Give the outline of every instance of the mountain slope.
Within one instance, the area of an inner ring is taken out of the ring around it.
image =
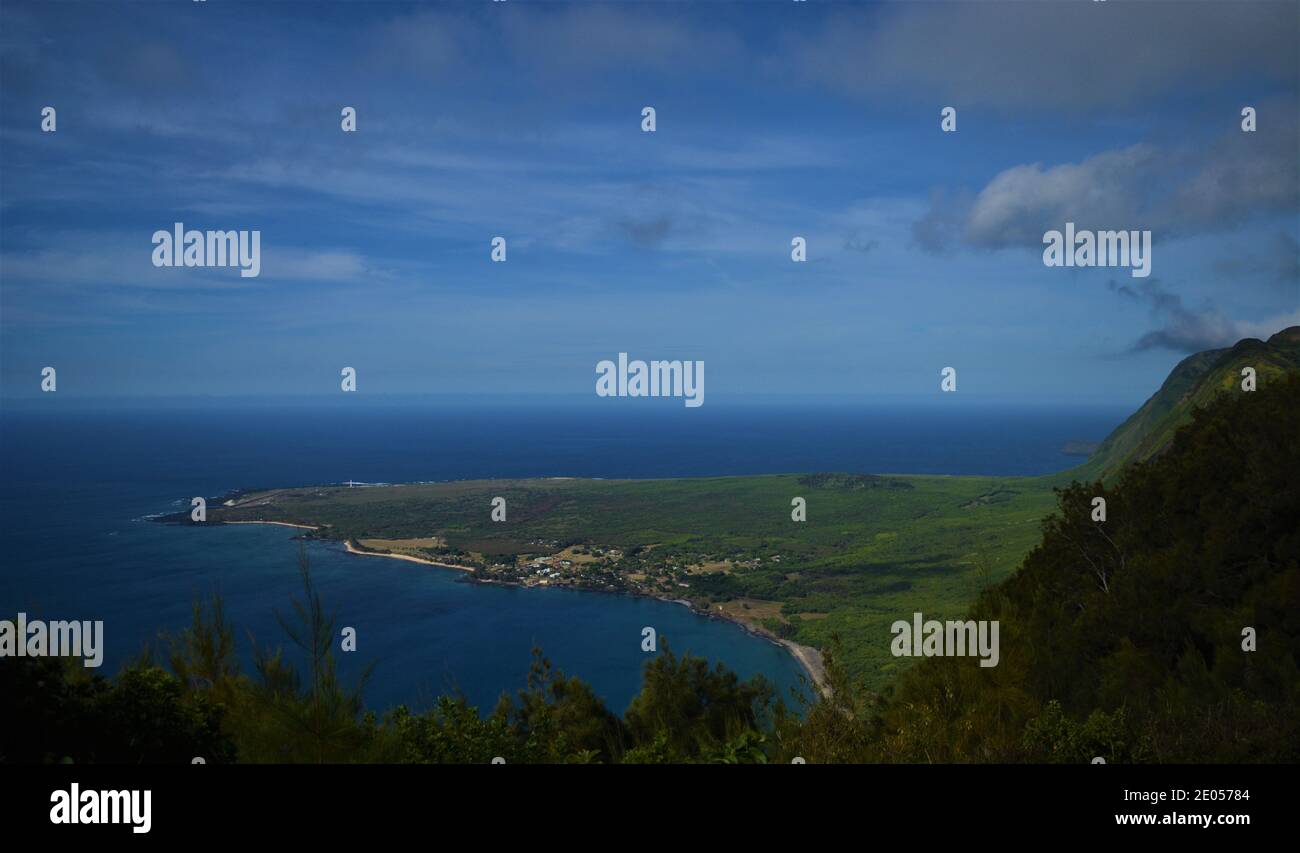
[[[1262,382],[1255,393],[1219,394],[1180,430],[1168,448],[1144,464],[1128,466],[1111,484],[1075,483],[1059,491],[1058,511],[1044,521],[1042,538],[1012,577],[983,593],[967,618],[1000,625],[1000,663],[985,669],[971,656],[941,655],[925,658],[900,675],[882,712],[883,760],[903,762],[1027,761],[1087,764],[1099,756],[1109,763],[1295,763],[1300,753],[1300,486],[1300,371]],[[1104,521],[1094,517],[1093,500],[1104,495],[1109,511]],[[811,763],[821,757],[812,751],[799,752]]]
[[[1112,479],[1128,463],[1147,460],[1163,451],[1168,445],[1177,429],[1190,421],[1192,411],[1207,405],[1222,392],[1240,392],[1243,367],[1255,368],[1259,387],[1287,373],[1300,370],[1300,326],[1292,326],[1275,334],[1266,342],[1251,338],[1243,339],[1230,348],[1205,351],[1188,357],[1176,366],[1158,391],[1140,408],[1105,439],[1086,463],[1072,472],[1081,480]]]

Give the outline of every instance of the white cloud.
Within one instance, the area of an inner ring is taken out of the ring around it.
[[[957,241],[978,248],[1041,247],[1042,234],[1072,221],[1078,229],[1097,230],[1126,229],[1151,230],[1156,239],[1221,231],[1258,218],[1298,212],[1300,205],[1296,152],[1300,139],[1293,113],[1274,116],[1275,126],[1266,134],[1227,133],[1212,145],[1159,147],[1144,143],[1102,152],[1075,163],[1018,165],[998,172],[973,198],[959,193],[954,200],[938,193],[929,212],[916,223],[915,236],[924,247],[937,250]]]

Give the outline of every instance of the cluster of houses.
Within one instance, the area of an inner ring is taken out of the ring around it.
[[[734,566],[746,568],[755,568],[761,566],[763,562],[763,557],[755,557],[754,559],[742,561],[737,560],[732,562]],[[773,563],[780,563],[782,558],[780,554],[774,554],[769,556],[768,560]]]
[[[531,560],[524,565],[525,570],[538,578],[538,584],[547,585],[552,579],[558,579],[565,570],[572,568],[573,561],[565,559],[559,559],[553,557],[542,557]]]
[[[604,586],[609,586],[610,576],[604,573],[613,568],[612,562],[621,560],[624,555],[622,549],[580,545],[546,556],[532,556],[521,559],[511,574],[526,585],[549,585],[553,583],[587,583],[605,580]],[[675,560],[671,559],[660,566],[658,571],[652,566],[645,566],[638,560],[636,565],[626,567],[631,571],[649,573],[645,579],[652,587],[657,582],[651,578],[658,575],[658,582],[688,588],[691,569],[680,556]],[[711,560],[726,559],[734,567],[754,568],[764,563],[765,558],[759,557],[742,561],[733,556],[729,558],[722,558],[701,554],[696,556],[701,564]],[[560,547],[560,543],[538,539],[528,544],[541,548],[555,549]],[[781,554],[771,554],[765,561],[781,563]],[[597,559],[593,561],[581,559],[585,554]],[[590,573],[581,572],[583,568],[598,570]]]

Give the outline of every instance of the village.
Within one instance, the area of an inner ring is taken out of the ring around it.
[[[766,557],[741,554],[723,555],[699,553],[685,553],[655,545],[624,549],[586,544],[566,545],[559,542],[538,539],[527,543],[538,552],[516,556],[509,555],[476,561],[475,579],[482,582],[513,584],[528,587],[554,587],[628,593],[695,602],[699,599],[710,600],[730,585],[733,573],[782,563],[781,554],[771,554]]]

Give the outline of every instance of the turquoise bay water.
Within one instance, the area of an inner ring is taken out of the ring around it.
[[[53,406],[0,412],[0,613],[27,612],[31,618],[104,620],[108,674],[163,630],[185,627],[194,597],[221,591],[247,660],[250,631],[260,644],[285,644],[272,609],[290,612],[290,598],[299,593],[296,530],[256,524],[194,528],[155,524],[145,516],[187,508],[191,495],[217,496],[231,489],[347,481],[387,482],[517,476],[661,477],[827,470],[1032,474],[1064,468],[1076,461],[1058,452],[1066,439],[1099,439],[1127,414],[1117,409],[1058,409],[903,412],[839,406],[817,411],[718,406],[711,410],[539,410],[537,406],[446,410],[427,406],[228,408],[214,406],[105,410]],[[372,708],[403,703],[423,708],[435,695],[458,690],[483,709],[525,684],[531,649],[537,645],[560,668],[590,682],[614,710],[621,711],[640,686],[641,628],[651,626],[676,649],[722,662],[743,676],[763,674],[785,694],[799,682],[800,669],[784,649],[728,623],[701,617],[678,605],[643,598],[566,590],[522,589],[468,583],[461,572],[345,553],[337,544],[306,545],[318,588],[343,625],[357,628],[358,652],[342,656],[343,672],[354,675],[370,660],[378,663],[365,697]],[[814,446],[789,441],[811,420],[819,424]]]

